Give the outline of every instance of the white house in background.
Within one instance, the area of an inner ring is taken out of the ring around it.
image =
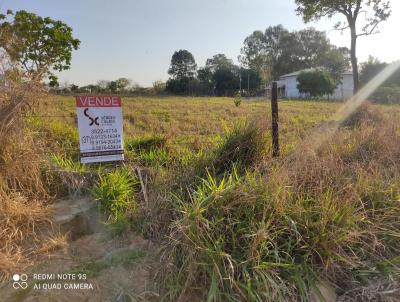
[[[278,82],[278,87],[280,96],[286,98],[300,98],[307,97],[302,92],[301,94],[297,88],[298,83],[297,80],[298,75],[302,72],[312,71],[314,69],[306,69],[281,76]],[[332,95],[326,96],[327,98],[340,100],[341,99],[348,99],[352,97],[354,88],[353,75],[351,71],[343,72],[341,78],[341,83],[337,87]]]

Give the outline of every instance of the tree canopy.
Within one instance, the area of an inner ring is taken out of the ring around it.
[[[234,95],[234,91],[241,88],[246,89],[255,89],[259,87],[261,82],[260,76],[255,70],[242,68],[234,64],[232,59],[227,58],[225,54],[216,54],[211,58],[207,59],[204,67],[199,69],[198,74],[198,78],[203,84],[213,88],[215,93],[218,95]],[[239,86],[242,78],[242,87]]]
[[[348,67],[348,49],[344,48],[338,48],[330,43],[325,33],[312,28],[290,32],[281,25],[266,28],[265,32],[256,31],[246,38],[241,52],[240,61],[246,66],[257,71],[262,78],[267,83],[274,79],[278,79],[281,75],[299,70],[310,68],[324,67],[332,73],[336,77]]]
[[[0,18],[0,46],[8,55],[12,61],[17,63],[31,75],[41,78],[48,75],[54,83],[57,80],[52,71],[62,71],[70,68],[72,55],[72,50],[77,50],[80,44],[79,40],[74,38],[72,34],[72,28],[61,21],[54,20],[48,17],[43,18],[33,13],[22,10],[15,13],[9,10],[6,15],[1,13]]]
[[[323,17],[327,17],[331,18],[333,15],[340,14],[346,18],[346,22],[340,22],[336,24],[335,28],[341,30],[349,29],[351,37],[351,61],[353,70],[354,90],[356,92],[359,86],[358,63],[356,53],[357,38],[361,36],[365,36],[377,33],[378,27],[379,24],[389,18],[391,12],[390,5],[390,1],[380,0],[296,0],[298,14],[302,16],[305,22],[319,19]],[[363,24],[357,24],[360,15],[364,18]]]
[[[174,79],[181,80],[185,78],[191,79],[195,77],[197,66],[195,60],[193,56],[189,51],[185,50],[178,50],[180,51],[175,51],[171,59],[171,63],[168,72]]]
[[[370,56],[367,61],[360,64],[360,85],[363,86],[365,85],[382,71],[389,63],[382,62],[378,59]],[[400,86],[400,70],[398,70],[385,81],[381,86],[383,87],[396,86]]]

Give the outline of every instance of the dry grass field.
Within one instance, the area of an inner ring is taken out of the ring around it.
[[[127,97],[123,98],[124,134],[126,139],[157,135],[166,137],[171,145],[178,145],[196,150],[212,145],[218,137],[227,129],[231,128],[233,124],[246,120],[260,122],[269,127],[271,117],[270,102],[266,100],[244,100],[240,107],[235,107],[232,98],[184,97]],[[280,101],[280,129],[282,145],[284,150],[293,148],[293,144],[302,139],[309,130],[327,120],[335,111],[339,107],[339,103],[303,101]],[[50,96],[47,101],[40,104],[38,121],[46,125],[57,127],[57,123],[61,123],[72,131],[76,131],[75,108],[75,102],[73,97],[66,97]]]

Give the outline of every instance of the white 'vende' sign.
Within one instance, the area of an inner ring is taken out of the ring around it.
[[[124,160],[123,147],[123,123],[121,102],[121,98],[116,96],[76,96],[76,102],[80,143],[81,163],[87,163],[113,161]]]

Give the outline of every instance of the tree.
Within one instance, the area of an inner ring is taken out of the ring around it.
[[[335,81],[328,72],[321,70],[314,70],[312,71],[305,71],[300,73],[297,79],[298,82],[297,89],[302,93],[308,94],[312,97],[317,97],[332,94],[337,86]]]
[[[361,86],[365,85],[383,70],[389,63],[382,62],[378,59],[370,56],[366,62],[361,63],[360,68],[360,84]],[[400,70],[398,70],[392,74],[381,86],[383,87],[396,86],[400,86]]]
[[[235,68],[232,60],[228,58],[227,58],[225,54],[217,54],[213,56],[213,57],[206,60],[206,64],[205,68],[207,68],[211,73],[215,73],[216,70],[221,69],[229,69],[231,70]]]
[[[216,54],[211,58],[207,59],[205,67],[200,69],[200,73],[198,74],[198,78],[202,84],[207,87],[214,88],[217,95],[225,95],[235,89],[239,89],[239,67],[233,64],[233,62],[231,59],[227,58],[225,54]]]
[[[354,87],[354,92],[357,92],[359,87],[359,80],[357,56],[356,54],[357,38],[361,36],[367,36],[376,33],[379,24],[389,18],[391,11],[389,1],[379,0],[295,0],[298,6],[297,11],[299,15],[303,16],[304,21],[307,22],[319,19],[326,16],[330,18],[336,14],[341,14],[345,16],[347,22],[339,22],[334,28],[341,30],[350,29],[351,43],[351,62],[353,71]],[[363,13],[365,17],[365,22],[361,27],[361,32],[358,32],[357,22],[358,18]]]
[[[123,91],[131,84],[131,80],[126,78],[120,78],[115,81],[117,88],[116,86],[117,91]]]
[[[367,62],[362,63],[360,67],[360,85],[362,86],[366,84],[388,65],[387,64],[387,63],[380,62],[378,59],[371,56],[370,55],[367,61]]]
[[[101,88],[98,90],[102,91],[106,91],[109,85],[110,81],[106,80],[98,80],[100,81],[96,81],[98,82],[96,83],[99,88]]]
[[[349,66],[350,58],[350,53],[349,49],[345,47],[341,47],[337,48],[338,47],[333,46],[329,51],[322,55],[316,65],[317,66],[324,67],[330,74],[337,83],[340,83],[342,78],[342,73],[347,70],[348,70]]]
[[[205,84],[208,85],[212,85],[212,81],[213,73],[210,68],[206,67],[199,68],[197,73],[197,77],[200,82]]]
[[[17,63],[32,76],[41,79],[46,76],[51,76],[50,80],[53,85],[57,79],[51,71],[62,71],[70,68],[72,55],[72,51],[78,49],[80,41],[72,36],[72,28],[60,21],[54,20],[48,17],[44,18],[32,13],[22,10],[15,13],[9,10],[6,15],[0,14],[0,48],[4,49],[12,61]]]
[[[175,51],[171,59],[171,63],[168,72],[172,77],[167,81],[166,86],[167,91],[177,94],[187,93],[189,89],[189,84],[191,80],[195,77],[197,66],[195,60],[193,56],[189,51],[185,50],[178,50],[180,51]]]
[[[260,31],[256,31],[245,39],[243,48],[241,50],[240,60],[246,67],[257,70],[265,85],[273,79],[278,79],[281,75],[303,69],[323,67],[335,74],[340,74],[347,68],[348,60],[346,56],[346,52],[344,48],[338,48],[331,44],[325,33],[312,28],[308,28],[303,30],[290,32],[281,25],[267,28],[264,33]]]
[[[107,88],[110,92],[115,93],[117,92],[118,88],[117,82],[115,81],[110,81],[108,84]]]
[[[73,92],[78,92],[79,88],[79,86],[74,84],[71,84],[70,87],[70,91]]]
[[[164,81],[160,80],[156,80],[152,85],[153,85],[153,90],[155,94],[160,94],[164,92],[166,88],[166,83]]]
[[[241,54],[239,57],[239,61],[249,68],[257,70],[266,85],[268,83],[274,78],[282,74],[281,71],[276,69],[276,63],[279,59],[279,55],[282,49],[280,45],[282,40],[286,37],[289,37],[290,32],[281,25],[272,27],[268,27],[264,33],[261,31],[255,31],[245,39],[243,48],[241,50]]]
[[[231,70],[227,68],[219,68],[221,69],[217,69],[213,75],[213,81],[215,85],[215,88],[217,95],[221,96],[223,95],[227,95],[229,91],[232,92],[233,90],[237,90],[239,85],[239,77]]]
[[[171,64],[169,69],[168,74],[172,76],[172,78],[180,80],[186,78],[190,79],[194,78],[196,72],[197,66],[195,60],[193,56],[189,51],[185,50],[179,50],[174,53],[171,59]]]
[[[256,70],[250,69],[241,68],[240,71],[240,76],[242,80],[241,88],[244,89],[256,89],[260,87],[261,83],[261,78],[259,74]]]

